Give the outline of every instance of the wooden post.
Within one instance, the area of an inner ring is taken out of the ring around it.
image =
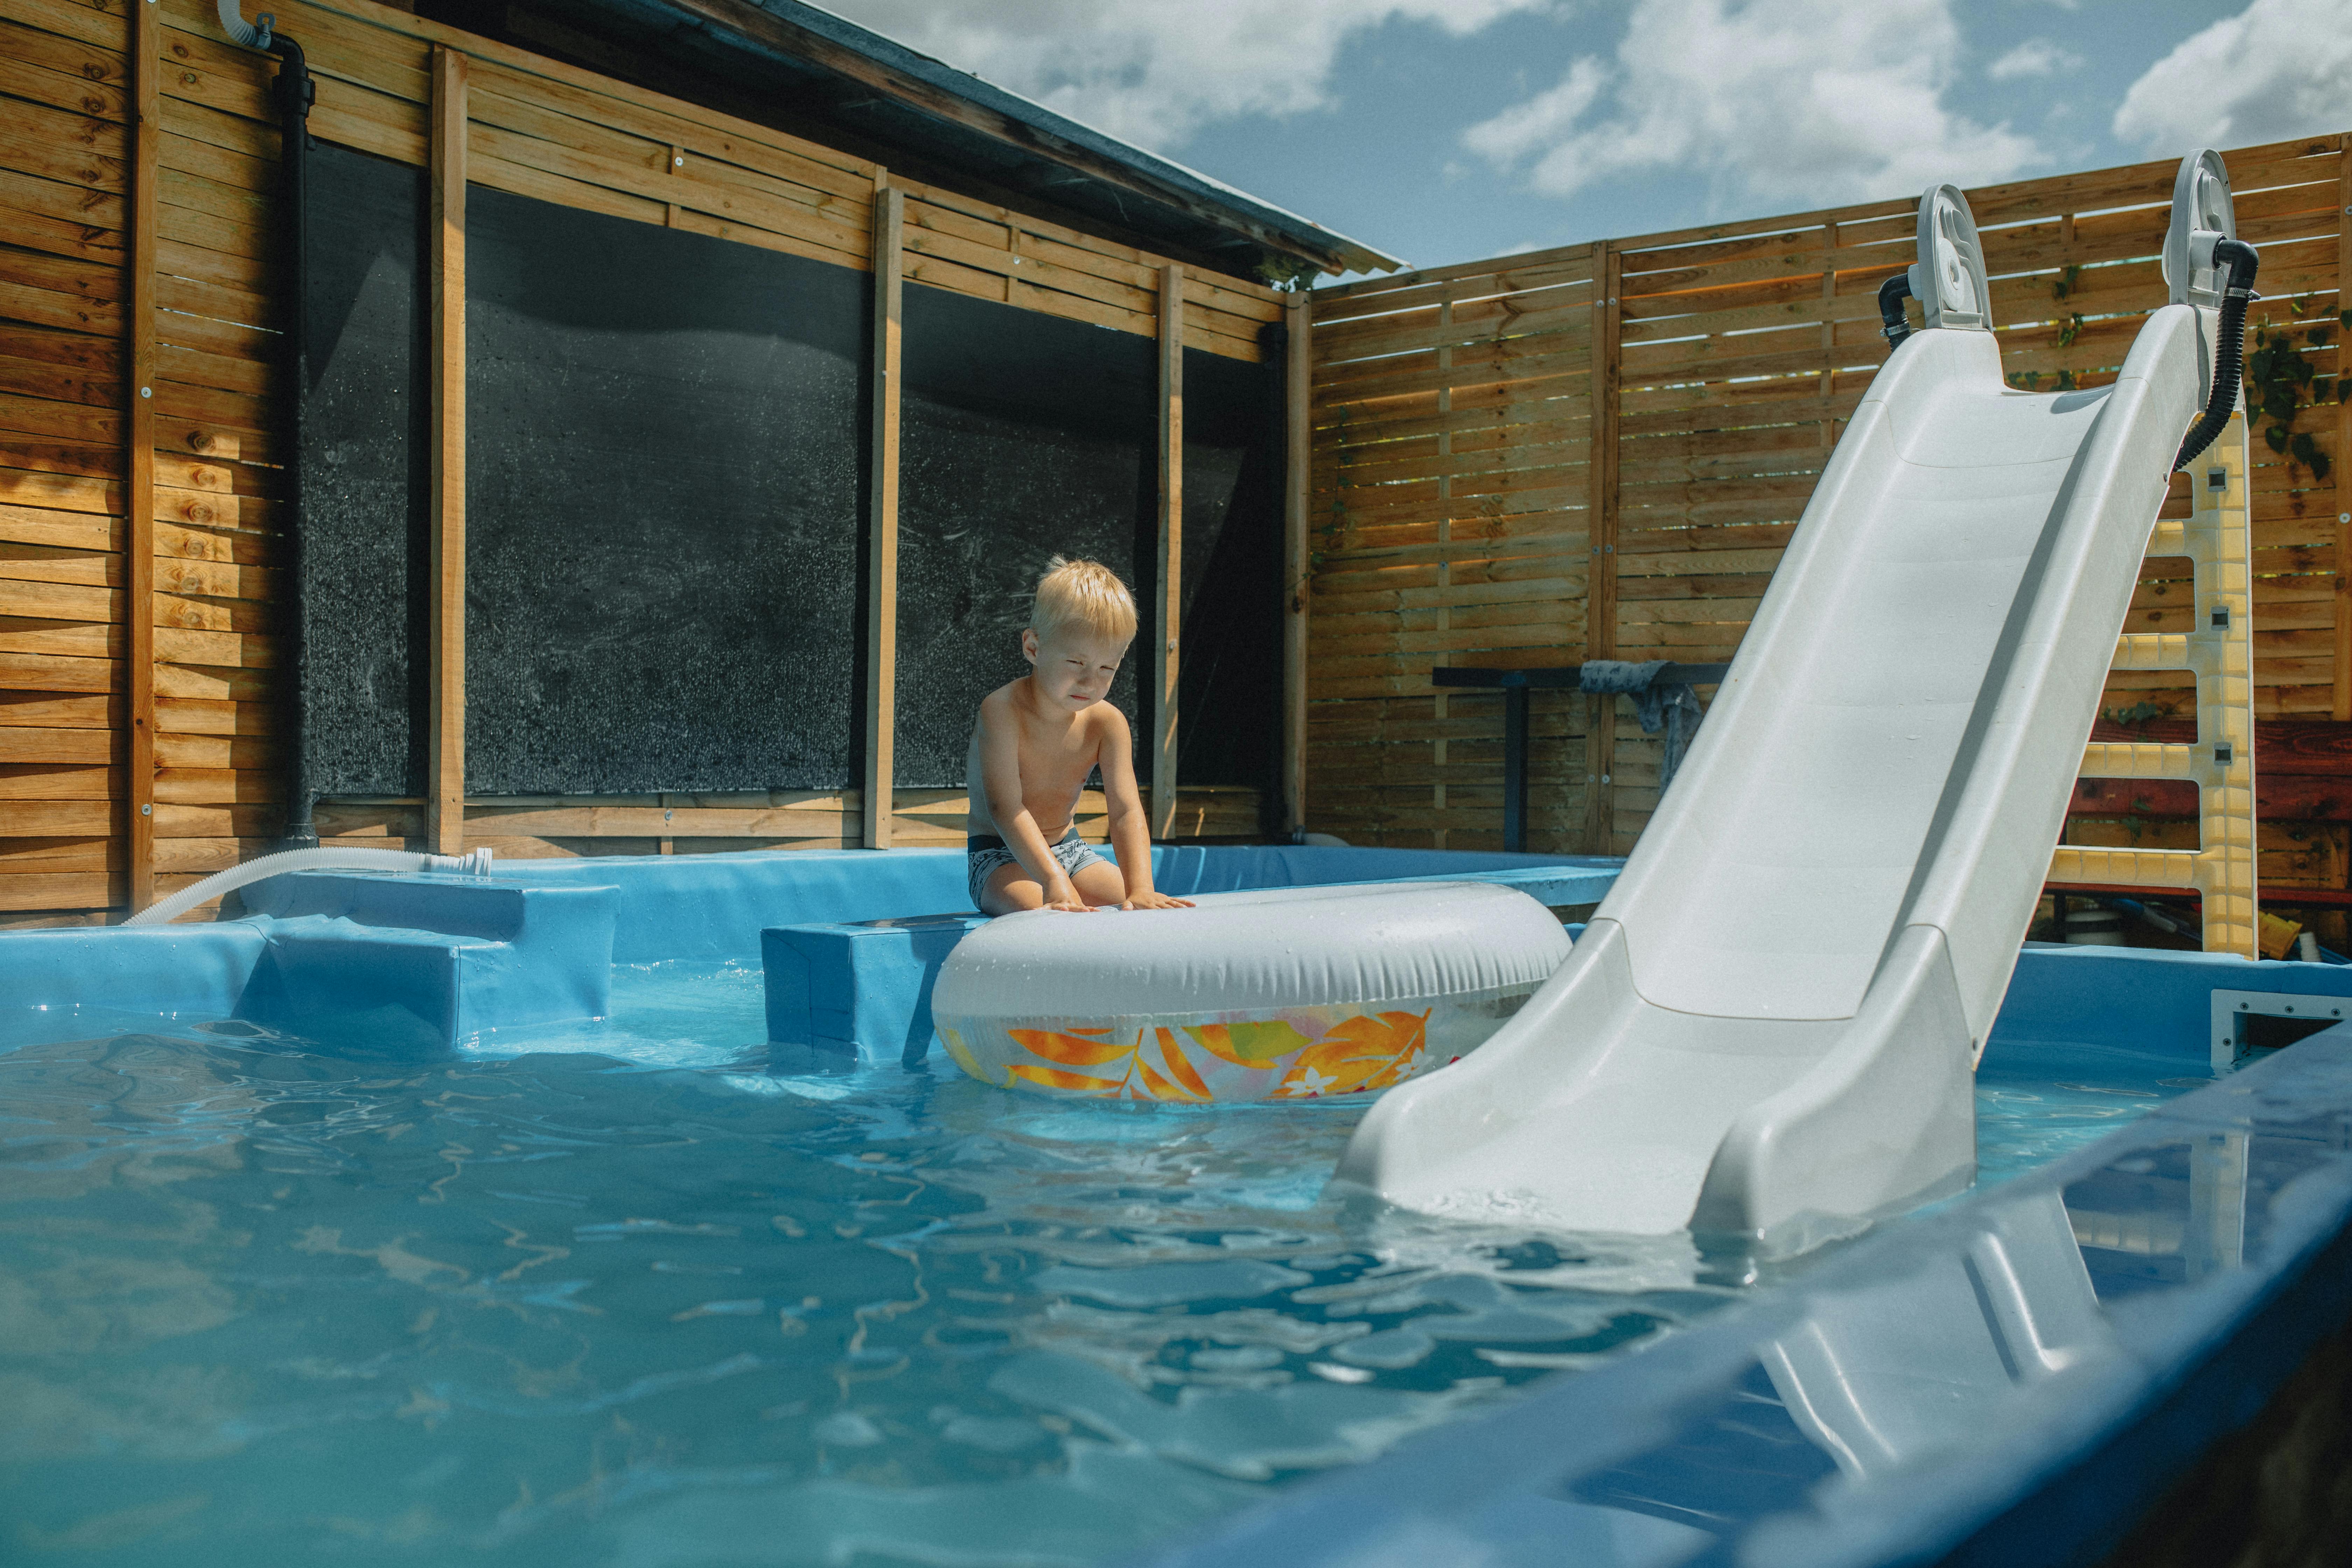
[[[2334,458],[2334,491],[2336,503],[2336,570],[2334,587],[2334,641],[2332,716],[2338,722],[2352,721],[2352,402],[2341,401],[2342,377],[2352,360],[2352,332],[2337,331],[2338,395]],[[2335,268],[2339,309],[2352,294],[2352,134],[2338,135],[2339,170],[2336,197],[2338,233]]]
[[[873,223],[874,329],[870,416],[872,465],[869,511],[866,730],[866,766],[863,788],[863,842],[867,848],[891,847],[895,766],[895,688],[903,282],[904,193],[887,184],[887,172],[877,170]]]
[[[129,47],[135,98],[130,188],[128,272],[123,313],[127,328],[125,530],[122,612],[125,628],[125,893],[128,913],[146,908],[155,900],[153,822],[155,797],[155,469],[156,310],[161,53],[160,16],[153,4],[131,5]]]
[[[1181,582],[1183,435],[1183,268],[1171,262],[1161,268],[1159,331],[1160,389],[1158,568],[1159,603],[1156,608],[1154,738],[1150,815],[1152,837],[1164,839],[1173,828],[1177,801],[1177,690],[1181,605]]]
[[[1285,665],[1283,771],[1286,831],[1294,837],[1306,829],[1306,781],[1308,616],[1311,573],[1308,519],[1311,454],[1311,296],[1303,287],[1286,302],[1287,333],[1285,363],[1286,443],[1285,527],[1286,576]]]
[[[432,216],[429,309],[432,352],[429,564],[431,642],[429,658],[428,770],[425,828],[430,852],[452,856],[465,851],[466,603],[466,211],[467,113],[467,57],[444,45],[433,50],[429,146]]]
[[[1622,258],[1612,245],[1595,242],[1592,260],[1591,442],[1588,471],[1590,552],[1586,658],[1608,659],[1616,658],[1618,490],[1617,400],[1621,354],[1620,281]],[[1588,697],[1587,781],[1585,841],[1587,853],[1605,855],[1611,852],[1613,832],[1613,762],[1617,698]]]
[[[1447,771],[1450,759],[1444,724],[1451,715],[1446,689],[1435,688],[1432,711],[1437,732],[1432,742],[1433,785],[1431,848],[1442,850],[1449,847]],[[1450,611],[1452,520],[1449,512],[1439,515],[1435,527],[1438,556],[1435,572],[1438,598],[1436,616],[1442,647],[1435,659],[1439,665],[1451,663]],[[1453,411],[1450,374],[1454,361],[1450,338],[1454,321],[1452,300],[1442,300],[1437,308],[1441,340],[1435,353],[1441,381],[1436,392],[1436,407],[1442,427]],[[1512,787],[1507,781],[1504,811],[1504,835],[1506,848],[1516,848]],[[1441,427],[1435,438],[1442,468],[1448,467],[1453,451],[1450,429]],[[1510,755],[1510,714],[1516,711],[1520,720],[1520,739],[1524,742],[1525,704],[1513,710],[1506,700],[1506,753]],[[1442,470],[1435,480],[1440,501],[1453,500],[1452,474]],[[1524,793],[1517,798],[1523,827]],[[1524,782],[1524,768],[1517,775]]]
[[[1821,287],[1823,318],[1821,340],[1824,351],[1833,351],[1836,345],[1836,323],[1834,312],[1838,284],[1836,250],[1840,241],[1840,226],[1833,221],[1823,226],[1824,268]],[[1825,456],[1834,447],[1835,423],[1828,409],[1835,389],[1835,370],[1825,368],[1821,374],[1818,384],[1819,395],[1824,406],[1820,425],[1821,446]]]

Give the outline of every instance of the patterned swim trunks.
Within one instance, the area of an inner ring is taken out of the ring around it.
[[[1002,866],[1019,862],[1003,839],[992,836],[974,835],[968,836],[968,891],[973,909],[982,908],[982,895],[992,873]],[[1074,826],[1063,839],[1050,847],[1067,876],[1088,865],[1107,862],[1080,838]]]

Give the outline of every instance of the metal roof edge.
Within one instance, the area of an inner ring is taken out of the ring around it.
[[[1143,150],[804,0],[636,0],[646,9],[664,12],[707,33],[726,32],[734,45],[760,54],[786,52],[784,40],[759,36],[754,18],[862,58],[879,70],[959,100],[1029,134],[1000,136],[1033,153],[1055,160],[1055,142],[1120,170],[1145,187],[1156,187],[1191,212],[1205,206],[1227,216],[1231,230],[1274,248],[1288,250],[1323,264],[1326,271],[1383,272],[1403,268],[1405,262],[1168,158]],[[901,105],[938,117],[937,108],[902,95]],[[798,63],[826,63],[803,55]],[[987,130],[965,119],[962,128]]]

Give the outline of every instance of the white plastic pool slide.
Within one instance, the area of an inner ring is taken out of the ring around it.
[[[1338,1175],[1417,1211],[1533,1217],[1576,1229],[1658,1234],[1690,1226],[1791,1251],[1968,1184],[1974,1171],[1973,1072],[2037,902],[2177,449],[2207,395],[2219,289],[2210,266],[2173,282],[2176,301],[2147,320],[2113,386],[2039,395],[2005,385],[1973,224],[1958,190],[1944,185],[1922,201],[1919,263],[1908,274],[1929,323],[1900,343],[1844,431],[1682,771],[1564,967],[1475,1056],[1391,1091],[1365,1117]]]

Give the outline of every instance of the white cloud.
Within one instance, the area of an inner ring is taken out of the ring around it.
[[[1589,57],[1576,60],[1559,85],[1471,128],[1463,137],[1465,146],[1498,163],[1507,163],[1530,156],[1573,132],[1575,123],[1591,109],[1607,84],[1609,74],[1598,60]]]
[[[1253,114],[1291,115],[1331,103],[1329,78],[1340,47],[1349,36],[1397,18],[1430,23],[1457,36],[1474,33],[1507,14],[1544,7],[1550,0],[989,0],[951,5],[941,0],[825,0],[836,13],[1112,135],[1147,147],[1172,151],[1205,123]]]
[[[2003,125],[1984,126],[1946,107],[1943,95],[1956,78],[1963,48],[1948,0],[1635,0],[1626,36],[1612,62],[1589,57],[1575,61],[1558,87],[1468,129],[1464,142],[1502,167],[1527,165],[1533,188],[1563,197],[1601,180],[1643,173],[1696,172],[1710,178],[1717,204],[1757,199],[1808,206],[1906,194],[1946,180],[1966,184],[2010,177],[2042,157],[2035,142]]]
[[[2006,81],[2034,78],[2044,78],[2076,69],[2084,63],[2080,57],[2045,39],[2032,39],[2021,44],[1991,63],[1987,68],[1987,76],[1994,81]]]
[[[2134,83],[2114,117],[2113,131],[2118,140],[2158,153],[2261,143],[2343,129],[2352,119],[2352,0],[2253,0],[2244,12],[2213,24],[2182,42]]]

